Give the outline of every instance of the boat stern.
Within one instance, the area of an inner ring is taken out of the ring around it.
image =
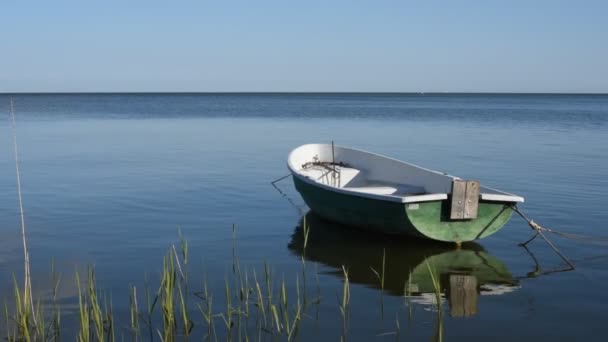
[[[420,234],[427,238],[441,241],[458,242],[456,243],[471,241],[487,237],[495,233],[503,227],[511,217],[513,210],[509,202],[480,201],[478,204],[478,209],[476,218],[466,219],[452,219],[450,216],[451,206],[449,201],[445,200],[437,201],[405,204],[405,209],[409,222],[416,230]]]

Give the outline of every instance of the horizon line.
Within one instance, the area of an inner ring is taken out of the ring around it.
[[[42,92],[0,92],[0,95],[77,95],[98,94],[102,95],[127,94],[222,94],[282,94],[378,94],[411,95],[510,95],[608,95],[608,92],[484,92],[462,91],[451,92],[449,91],[353,91],[44,91]]]

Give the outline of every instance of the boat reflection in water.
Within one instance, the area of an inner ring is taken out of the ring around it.
[[[320,263],[335,269],[332,273],[342,278],[342,266],[347,267],[351,283],[363,284],[373,288],[381,288],[379,279],[375,272],[381,274],[384,253],[384,292],[396,296],[409,295],[412,302],[427,305],[434,304],[435,299],[433,283],[429,271],[429,264],[439,277],[442,295],[442,299],[447,299],[452,317],[464,317],[476,314],[479,295],[497,295],[511,292],[519,288],[519,281],[515,279],[503,263],[484,250],[480,245],[473,243],[463,244],[459,250],[453,245],[418,239],[405,239],[391,236],[375,235],[326,221],[309,211],[300,221],[287,248],[297,255],[304,256],[306,260]],[[307,245],[304,252],[304,223],[309,229]]]

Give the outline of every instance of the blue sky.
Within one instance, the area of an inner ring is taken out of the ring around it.
[[[560,92],[608,92],[608,1],[286,1],[97,1],[29,1],[3,0],[0,4],[0,92],[189,91],[339,91]]]

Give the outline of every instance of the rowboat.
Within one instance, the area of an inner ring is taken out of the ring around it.
[[[296,148],[288,155],[288,165],[296,188],[309,208],[321,217],[334,222],[387,234],[406,235],[440,241],[460,243],[488,237],[502,228],[511,217],[514,205],[524,201],[522,197],[480,185],[478,181],[465,180],[448,174],[431,170],[373,153],[331,144],[307,144]]]

